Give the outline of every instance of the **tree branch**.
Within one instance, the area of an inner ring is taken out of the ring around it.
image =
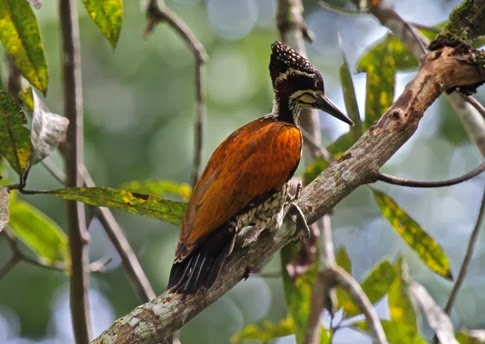
[[[404,43],[415,58],[419,60],[421,56],[427,52],[426,46],[429,44],[429,40],[400,17],[388,3],[384,1],[368,2],[369,6],[368,10],[379,20],[382,25],[390,29],[399,40]],[[463,97],[455,92],[448,95],[448,99],[451,105],[456,112],[469,136],[474,143],[478,148],[483,156],[485,156],[485,118],[477,111],[473,105],[466,103]],[[353,1],[358,7],[358,0]],[[472,97],[467,97],[467,99],[472,99]]]
[[[485,211],[485,190],[484,190],[478,216],[476,222],[475,226],[470,236],[465,256],[455,283],[451,292],[447,303],[444,310],[446,314],[450,315],[451,311],[460,288],[466,276],[471,260],[481,227]]]
[[[359,186],[376,180],[379,169],[415,132],[424,112],[437,98],[444,91],[458,85],[472,85],[485,80],[485,76],[474,62],[474,55],[472,51],[447,47],[430,53],[422,59],[422,65],[414,79],[408,84],[402,94],[377,123],[372,126],[338,161],[333,163],[302,191],[298,204],[302,210],[309,224],[314,222]],[[221,275],[212,288],[204,292],[183,296],[166,292],[148,303],[142,305],[118,320],[97,339],[93,343],[141,343],[149,339],[154,342],[160,341],[176,330],[216,300],[245,276],[248,270],[253,271],[259,270],[274,253],[294,238],[295,226],[287,225],[275,232],[264,231],[256,241],[244,248],[236,247],[223,268]]]
[[[186,43],[191,50],[195,61],[195,79],[196,101],[196,112],[194,132],[194,162],[192,178],[192,185],[195,185],[198,179],[203,152],[203,136],[206,119],[205,88],[203,88],[205,71],[204,67],[208,57],[204,47],[187,25],[165,6],[161,8],[158,5],[157,0],[150,0],[149,4],[147,8],[148,20],[147,26],[145,32],[145,37],[152,32],[156,24],[160,22],[166,22],[173,28]]]
[[[156,296],[152,287],[132,248],[110,209],[102,207],[95,207],[95,213],[102,224],[105,231],[120,257],[122,262],[123,267],[134,287],[141,301],[146,302],[152,299]],[[51,173],[51,175],[63,184],[65,181],[65,175],[47,158],[42,161],[43,166]],[[83,184],[87,187],[95,187],[95,183],[83,163],[80,168],[80,171],[83,176]]]
[[[77,6],[75,0],[59,0],[61,21],[62,41],[64,105],[64,113],[69,120],[69,124],[66,137],[66,187],[81,187],[83,183],[79,168],[83,163],[83,111],[80,51],[79,32],[79,25],[77,15]],[[67,216],[72,269],[70,275],[70,306],[74,336],[77,344],[89,343],[92,335],[88,294],[89,290],[89,283],[88,250],[87,245],[89,236],[85,221],[84,204],[67,200]]]
[[[485,171],[485,162],[482,162],[479,166],[461,176],[446,180],[436,181],[418,181],[410,180],[394,176],[379,172],[377,179],[380,181],[395,185],[411,187],[422,188],[432,188],[450,186],[458,184],[468,180],[480,174]]]

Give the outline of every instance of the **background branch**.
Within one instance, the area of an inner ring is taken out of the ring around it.
[[[302,191],[298,204],[302,210],[309,224],[315,222],[360,185],[376,180],[379,168],[413,135],[424,112],[444,90],[460,85],[472,85],[485,80],[485,76],[475,64],[473,52],[449,47],[445,47],[427,55],[422,61],[421,68],[399,97],[378,122],[371,127],[339,161],[333,163]],[[248,269],[252,271],[259,270],[271,256],[294,237],[295,226],[287,225],[275,232],[264,231],[255,242],[243,249],[237,247],[229,258],[214,286],[204,293],[182,296],[177,294],[165,293],[151,301],[138,307],[129,314],[118,320],[93,342],[98,343],[141,343],[148,338],[156,342],[168,336],[216,300],[245,276]]]
[[[77,16],[77,2],[73,0],[59,0],[62,38],[64,105],[64,114],[69,120],[69,124],[66,137],[66,152],[65,156],[66,166],[66,187],[80,187],[84,184],[78,167],[83,164],[83,110],[80,51],[78,14]],[[77,344],[89,343],[92,335],[88,294],[89,290],[88,241],[89,236],[86,225],[84,207],[82,203],[67,201],[67,216],[71,257],[70,292],[71,317],[74,335]]]
[[[447,303],[444,309],[445,313],[450,314],[458,293],[462,285],[467,273],[478,237],[482,224],[485,211],[485,190],[484,190],[480,207],[475,226],[470,236],[467,248],[464,259],[459,272],[458,276],[451,292]]]
[[[161,8],[158,5],[157,0],[150,0],[147,10],[148,16],[148,21],[145,33],[145,37],[153,31],[155,25],[161,22],[165,22],[173,28],[186,43],[191,50],[194,58],[195,70],[196,110],[194,133],[194,163],[192,177],[192,185],[194,186],[198,179],[203,153],[203,137],[206,120],[206,111],[205,90],[204,86],[205,80],[205,64],[208,58],[206,51],[202,44],[186,24],[165,6]]]

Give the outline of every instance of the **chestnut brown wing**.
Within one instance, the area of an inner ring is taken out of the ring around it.
[[[249,123],[230,135],[215,151],[209,161],[205,170],[197,184],[183,220],[175,261],[182,261],[210,234],[242,211],[254,201],[272,192],[279,191],[292,175],[300,160],[302,140],[300,130],[294,125],[269,118],[262,118]]]

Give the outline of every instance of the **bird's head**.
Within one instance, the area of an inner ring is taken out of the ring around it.
[[[330,99],[325,94],[323,79],[318,70],[305,58],[289,47],[277,41],[272,44],[272,53],[269,67],[276,98],[280,100],[284,99],[287,100],[289,109],[296,116],[301,108],[315,108],[326,112],[352,126],[353,124],[352,120],[342,113]]]

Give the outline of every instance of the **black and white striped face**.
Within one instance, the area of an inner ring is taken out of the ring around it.
[[[316,68],[305,58],[292,49],[279,42],[272,43],[272,53],[269,67],[275,93],[275,106],[273,112],[278,112],[280,116],[284,117],[288,120],[290,113],[293,118],[293,122],[297,123],[297,118],[301,109],[306,108],[314,108],[322,110],[339,119],[351,125],[354,123],[345,115],[326,97],[324,87],[323,78]]]

